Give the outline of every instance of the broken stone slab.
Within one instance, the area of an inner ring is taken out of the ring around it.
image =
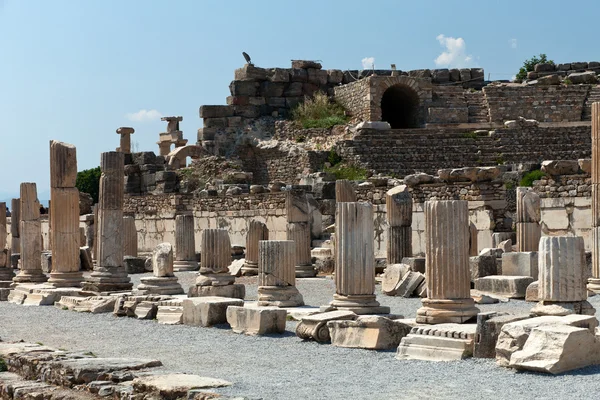
[[[534,327],[522,349],[513,353],[510,359],[509,367],[555,374],[577,369],[600,363],[600,342],[589,329],[559,324]]]
[[[145,257],[124,256],[123,262],[125,267],[128,274],[141,274],[146,272],[146,262],[147,258]]]
[[[572,314],[591,315],[595,315],[596,310],[588,301],[566,302],[559,302],[541,301],[533,307],[530,312],[532,316],[542,316],[546,315],[553,316],[564,316]]]
[[[529,314],[524,314],[514,315],[501,312],[492,311],[488,312],[479,313],[477,319],[477,324],[474,347],[473,357],[478,358],[496,358],[496,351],[495,351],[497,340],[502,328],[505,324],[530,318]]]
[[[411,332],[402,340],[398,347],[396,358],[403,360],[418,360],[441,361],[461,360],[472,356],[473,352],[476,328],[476,324],[467,324],[446,323],[428,326],[419,326],[412,328]]]
[[[397,292],[398,285],[399,285],[403,277],[409,270],[409,266],[404,264],[389,264],[385,269],[382,278],[382,284],[381,288],[383,293],[390,296],[395,296]]]
[[[526,290],[525,301],[530,302],[536,302],[539,300],[538,293],[538,281],[533,281],[535,282],[530,283],[527,288]]]
[[[485,255],[481,255],[477,256],[469,257],[469,262],[471,274],[471,281],[474,281],[476,279],[492,275],[497,275],[496,257],[492,255],[487,256]]]
[[[18,374],[10,372],[0,372],[0,395],[7,399],[19,398],[21,399],[38,398],[42,393],[45,399],[76,398],[74,397],[67,397],[67,395],[75,396],[78,393],[65,389],[42,382],[24,379]]]
[[[412,187],[421,184],[427,184],[432,183],[435,181],[435,177],[421,172],[413,174],[409,175],[406,175],[403,179],[404,183],[409,186]]]
[[[499,246],[499,248],[503,250],[504,253],[507,253],[512,252],[512,239],[507,239],[507,240],[500,242],[498,246]]]
[[[280,334],[285,332],[287,311],[277,307],[257,307],[229,306],[226,310],[226,318],[234,333],[243,333],[249,335],[262,335],[275,333]]]
[[[314,340],[321,343],[327,343],[331,341],[329,329],[326,324],[330,321],[339,320],[354,320],[359,316],[352,311],[340,310],[333,311],[315,314],[303,317],[296,328],[296,335],[302,339],[307,340]]]
[[[470,292],[471,298],[473,298],[476,304],[492,304],[499,303],[500,300],[496,297],[480,292],[476,290],[471,290]]]
[[[218,297],[231,298],[244,299],[245,295],[245,284],[229,284],[231,285],[217,286],[201,286],[195,285],[190,287],[188,291],[188,297]]]
[[[132,383],[135,394],[153,395],[157,398],[164,399],[171,399],[188,398],[191,390],[196,389],[200,389],[224,387],[232,385],[232,383],[224,380],[196,375],[180,374],[175,373],[171,374],[166,374],[143,376],[134,379]]]
[[[421,273],[417,272],[408,271],[399,283],[396,290],[396,295],[407,298],[412,296],[417,289],[425,280],[425,276]]]
[[[532,329],[546,325],[554,325],[559,324],[572,326],[589,330],[593,335],[598,325],[598,320],[594,317],[574,314],[562,317],[554,316],[546,316],[531,318],[505,324],[502,328],[496,344],[496,360],[498,365],[505,366],[509,366],[512,355],[516,352],[522,350],[532,330]]]
[[[175,299],[162,301],[157,302],[157,308],[156,319],[159,324],[172,325],[176,325],[183,324],[183,298],[179,299]]]
[[[363,121],[355,126],[354,130],[366,129],[383,130],[387,130],[391,129],[391,127],[389,123],[385,121]]]
[[[475,280],[475,289],[481,292],[495,294],[510,298],[525,298],[527,288],[534,280],[529,276],[516,276],[494,275],[481,278]]]
[[[575,73],[571,73],[568,77],[572,84],[590,84],[597,83],[598,81],[597,74],[593,71],[585,71],[587,72]]]
[[[502,253],[502,274],[512,276],[529,276],[536,280],[538,279],[538,251],[532,251],[530,252],[518,252]]]
[[[135,309],[135,315],[137,319],[146,319],[150,320],[155,319],[158,309],[157,302],[145,301],[141,301]]]
[[[188,298],[183,300],[183,324],[185,325],[209,327],[218,324],[227,323],[227,307],[232,306],[243,306],[243,300],[234,298],[214,297],[199,297],[195,298]]]
[[[93,314],[113,312],[117,298],[116,296],[98,296],[84,297],[62,296],[60,300],[55,303],[55,307],[65,310],[68,310],[82,312],[89,312]]]
[[[379,316],[361,316],[354,320],[335,320],[327,322],[330,334],[332,345],[340,347],[374,349],[378,350],[396,348],[400,342],[410,331],[411,327],[402,322]]]
[[[541,166],[541,170],[546,173],[552,176],[563,175],[573,175],[578,173],[579,169],[579,164],[577,160],[547,160],[542,162]]]

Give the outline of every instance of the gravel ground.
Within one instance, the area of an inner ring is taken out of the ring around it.
[[[115,317],[110,314],[95,315],[65,311],[50,307],[26,307],[0,302],[0,337],[4,340],[23,340],[71,350],[91,351],[102,357],[142,357],[162,360],[165,370],[191,373],[229,380],[234,383],[231,387],[215,390],[223,394],[247,396],[252,399],[459,399],[537,399],[587,399],[596,397],[600,390],[600,367],[592,367],[559,376],[517,372],[496,366],[493,360],[472,359],[454,362],[399,361],[394,358],[394,351],[372,351],[340,348],[302,341],[294,335],[296,322],[288,322],[286,334],[282,336],[253,337],[235,334],[224,327],[205,328],[159,325],[154,322]],[[334,291],[333,281],[327,278],[299,279],[297,283],[308,305],[317,306],[328,303]],[[378,299],[382,304],[390,306],[392,313],[414,318],[420,300],[388,297],[379,294]],[[516,313],[528,311],[533,306],[522,301],[511,301],[507,303],[480,306],[481,310],[503,310]],[[256,299],[256,278],[242,278],[247,285],[247,299]],[[191,273],[177,273],[184,287],[192,283],[195,275]],[[600,310],[600,298],[594,297],[589,301]],[[138,276],[132,276],[134,283],[140,282]]]

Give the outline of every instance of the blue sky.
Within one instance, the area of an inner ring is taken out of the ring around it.
[[[77,145],[79,170],[99,166],[100,152],[113,150],[120,144],[115,128],[132,125],[137,131],[132,137],[140,150],[157,151],[156,140],[167,125],[156,118],[162,115],[182,115],[184,137],[195,143],[197,129],[203,126],[197,111],[201,104],[224,104],[234,69],[243,66],[242,50],[248,52],[258,67],[289,67],[291,59],[321,59],[324,68],[361,69],[363,58],[368,65],[372,56],[376,68],[388,68],[391,63],[404,70],[439,67],[468,66],[483,67],[492,79],[510,79],[525,59],[542,52],[558,62],[600,61],[595,28],[600,9],[600,2],[582,0],[575,4],[557,0],[535,1],[490,0],[486,1],[417,1],[383,0],[376,2],[345,0],[296,1],[200,0],[157,1],[152,0],[0,0],[0,199],[17,195],[21,181],[37,181],[40,200],[49,198],[49,140],[56,139]]]

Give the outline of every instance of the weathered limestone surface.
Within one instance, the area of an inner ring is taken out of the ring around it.
[[[474,302],[470,295],[469,238],[468,206],[466,201],[452,200],[448,201],[430,201],[425,203],[426,259],[426,276],[428,292],[427,298],[422,300],[423,306],[417,312],[417,322],[430,324],[443,323],[462,323],[474,317],[480,311],[474,306]]]
[[[249,225],[246,240],[246,246],[245,263],[242,269],[242,275],[257,275],[259,272],[258,264],[259,256],[259,241],[265,240],[269,240],[269,231],[265,223],[256,220],[252,220]]]
[[[335,196],[336,202],[356,202],[357,198],[355,190],[352,184],[349,180],[344,179],[340,180],[336,180],[335,185]]]
[[[258,244],[258,306],[292,307],[304,305],[303,298],[295,286],[296,273],[294,264],[295,256],[295,243],[292,241],[277,241],[261,240]]]
[[[518,187],[516,193],[517,212],[516,217],[517,239],[517,251],[521,252],[532,251],[537,251],[539,240],[541,236],[541,229],[540,222],[541,218],[540,199],[539,195],[530,188]]]
[[[538,279],[539,271],[538,261],[539,259],[537,247],[535,251],[502,253],[502,275],[513,276],[529,276],[536,280]]]
[[[193,298],[188,298],[183,300],[183,325],[201,326],[206,327],[227,322],[227,318],[226,311],[229,306],[243,306],[243,300],[234,298],[216,297],[197,297]]]
[[[386,194],[386,214],[388,222],[387,261],[388,264],[394,264],[401,263],[404,257],[410,257],[412,254],[412,197],[409,192],[407,186],[401,185],[389,190]]]
[[[194,222],[194,217],[190,214],[182,214],[175,217],[175,252],[174,271],[192,271],[198,269],[198,263],[196,260],[195,245]]]
[[[280,334],[285,332],[286,319],[287,315],[287,311],[276,307],[253,307],[233,306],[227,306],[226,314],[226,318],[234,333],[243,333],[249,335],[262,335],[275,333]]]
[[[373,226],[373,205],[366,203],[341,202],[336,204],[336,244],[335,248],[336,270],[335,280],[336,286],[336,293],[330,305],[337,309],[353,311],[357,314],[384,314],[389,313],[389,307],[381,307],[374,294],[375,286],[374,235]]]
[[[585,257],[584,242],[582,237],[544,237],[540,240],[539,249],[539,281],[538,296],[540,301],[564,302],[583,301],[587,299],[587,292],[585,284]]]
[[[20,254],[20,217],[20,199],[11,199],[11,244],[10,248],[11,250],[11,254]],[[13,268],[16,268],[16,265],[13,265]]]
[[[84,289],[103,292],[112,291],[131,290],[132,284],[123,265],[123,204],[124,182],[124,154],[119,152],[106,152],[101,154],[101,171],[98,210],[97,255],[97,264],[89,279],[84,285]]]
[[[327,322],[331,338],[332,345],[340,347],[372,349],[379,350],[396,348],[402,339],[410,332],[412,327],[402,322],[379,316],[360,316],[355,320],[335,320]]]
[[[171,244],[167,243],[160,243],[154,250],[152,256],[153,276],[140,278],[141,284],[136,288],[139,292],[144,294],[169,295],[183,294],[184,290],[178,282],[178,278],[174,276],[173,267],[173,249]]]
[[[412,328],[411,332],[407,336],[402,339],[397,351],[396,358],[402,360],[411,359],[416,360],[443,361],[459,360],[473,356],[476,325],[472,324],[466,324],[444,323],[429,327],[417,326]]]
[[[135,221],[134,217],[130,216],[124,216],[123,219],[123,224],[124,256],[138,257],[138,245],[137,230],[135,225]]]
[[[528,286],[535,280],[528,276],[517,276],[495,275],[485,277],[476,279],[474,283],[475,289],[482,292],[495,294],[510,298],[525,298],[526,293]]]
[[[477,317],[477,324],[474,347],[473,357],[478,358],[496,358],[496,353],[495,349],[498,337],[502,328],[505,324],[531,318],[529,314],[523,314],[515,315],[502,312],[491,311],[479,313]]]
[[[341,310],[334,311],[326,312],[307,316],[302,318],[300,323],[296,326],[296,335],[302,339],[307,340],[314,340],[321,343],[326,343],[330,342],[330,333],[327,324],[329,321],[340,320],[353,320],[357,318],[357,314],[351,311]]]

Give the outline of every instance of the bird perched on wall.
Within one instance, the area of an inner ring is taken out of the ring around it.
[[[242,52],[242,54],[246,61],[249,65],[253,65],[253,62],[252,64],[250,56],[245,52]]]

